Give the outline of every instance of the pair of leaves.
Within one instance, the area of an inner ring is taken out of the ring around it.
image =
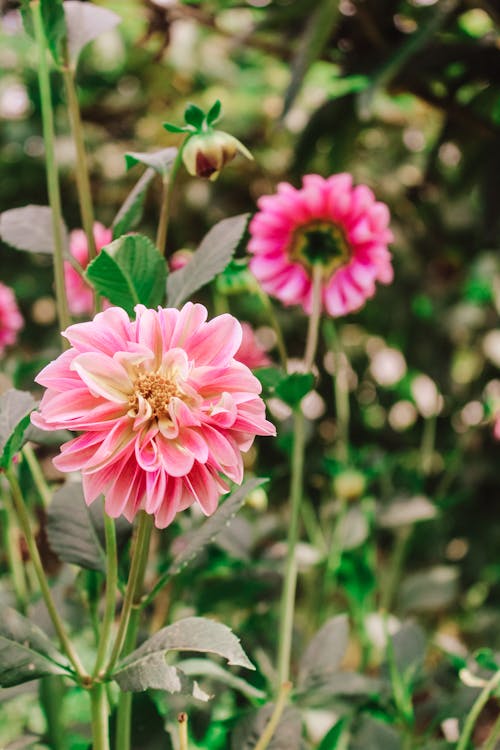
[[[200,689],[196,682],[186,675],[180,667],[167,664],[166,657],[170,652],[185,651],[214,654],[223,658],[231,665],[250,669],[254,668],[242,648],[239,640],[228,627],[220,623],[199,617],[190,617],[163,628],[146,641],[118,664],[112,676],[124,691],[142,691],[148,689],[159,689],[193,696],[202,700],[208,700],[209,696]]]
[[[25,432],[30,422],[30,415],[36,405],[35,399],[30,393],[14,389],[10,389],[0,397],[0,468],[7,469],[10,465],[15,454],[22,448]]]

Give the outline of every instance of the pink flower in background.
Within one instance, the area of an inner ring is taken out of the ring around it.
[[[495,439],[500,441],[500,411],[499,411],[494,418],[494,423],[493,434]]]
[[[23,319],[17,305],[14,293],[12,289],[0,282],[0,354],[2,354],[7,346],[14,344],[17,339],[17,334],[24,324]]]
[[[391,257],[387,247],[394,237],[388,227],[390,217],[387,205],[376,200],[371,190],[363,185],[353,186],[350,174],[338,174],[325,179],[318,175],[304,176],[302,189],[296,189],[288,183],[279,183],[276,195],[261,197],[258,202],[259,210],[250,223],[249,251],[253,254],[249,267],[266,292],[278,298],[285,305],[301,304],[307,312],[311,311],[313,266],[320,264],[323,270],[322,299],[324,308],[332,316],[340,316],[361,308],[367,299],[374,295],[376,281],[387,284],[393,280]]]
[[[257,339],[254,331],[249,323],[241,322],[242,334],[242,339],[240,347],[234,356],[239,361],[251,369],[269,366],[271,361],[264,349]]]
[[[87,284],[69,262],[65,261],[64,267],[65,283],[70,313],[74,315],[88,315],[92,313],[93,307],[93,295],[91,287]],[[85,232],[81,229],[75,229],[70,234],[70,251],[84,271],[89,263],[88,247]],[[100,222],[95,222],[93,227],[94,237],[97,252],[112,241],[112,230],[105,227]]]
[[[207,516],[215,511],[220,495],[230,489],[222,475],[240,484],[243,476],[242,452],[249,450],[256,435],[275,435],[275,427],[265,419],[265,405],[259,395],[262,386],[248,368],[234,358],[241,343],[242,333],[240,323],[228,313],[207,322],[207,309],[202,305],[188,302],[181,310],[167,308],[152,310],[139,305],[135,308],[137,319],[131,322],[123,309],[112,307],[99,314],[91,321],[70,326],[64,334],[72,346],[45,368],[35,380],[48,389],[42,399],[39,412],[32,415],[33,423],[45,430],[65,428],[83,433],[63,446],[53,463],[63,472],[82,470],[85,499],[90,504],[99,494],[104,493],[106,512],[115,518],[122,514],[131,521],[140,508],[155,516],[156,527],[162,528],[171,523],[176,513],[197,502]]]

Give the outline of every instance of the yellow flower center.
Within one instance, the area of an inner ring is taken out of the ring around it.
[[[324,277],[329,277],[339,268],[347,263],[351,256],[351,250],[342,228],[337,225],[327,222],[312,222],[299,228],[295,231],[289,246],[288,253],[291,259],[300,263],[310,270],[316,265],[320,264],[324,268]]]
[[[175,382],[166,378],[158,373],[146,373],[138,376],[135,382],[135,388],[133,393],[129,397],[129,402],[130,408],[137,413],[139,400],[140,395],[147,401],[151,408],[154,417],[161,418],[168,417],[168,405],[173,397],[181,397],[182,393]]]

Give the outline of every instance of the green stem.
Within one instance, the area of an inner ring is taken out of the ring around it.
[[[64,698],[64,684],[62,678],[58,675],[48,675],[40,680],[39,691],[40,703],[47,722],[47,743],[52,750],[65,750],[66,746],[65,730],[62,718],[61,706]]]
[[[109,676],[120,657],[126,640],[131,616],[133,609],[139,609],[148,556],[153,523],[153,517],[142,510],[139,515],[139,521],[135,540],[129,577],[125,594],[121,616],[117,634],[109,661],[105,671]]]
[[[6,476],[10,484],[14,505],[19,523],[26,540],[28,549],[46,607],[59,639],[61,646],[74,668],[77,675],[83,683],[88,682],[88,676],[70,640],[53,600],[50,589],[31,527],[28,512],[16,477],[11,468],[6,470]]]
[[[118,568],[116,534],[115,523],[105,512],[104,517],[104,523],[106,546],[106,590],[104,615],[99,640],[98,650],[94,670],[94,676],[98,676],[104,664],[107,654],[115,615],[116,605],[116,595],[118,583]]]
[[[287,352],[283,334],[271,301],[269,297],[256,282],[254,288],[263,305],[276,336],[276,345],[282,366],[285,371],[287,370],[288,362]]]
[[[62,232],[63,225],[57,163],[55,153],[54,117],[50,89],[50,74],[47,56],[47,46],[44,31],[39,0],[34,0],[31,4],[35,37],[39,50],[38,77],[41,101],[41,107],[47,178],[47,185],[49,201],[52,213],[52,219],[54,246],[54,271],[57,313],[61,330],[65,330],[71,323],[68,309],[64,277],[64,246]]]
[[[347,385],[347,379],[343,370],[343,353],[339,336],[333,321],[329,319],[325,321],[324,330],[327,337],[327,340],[335,359],[334,396],[337,421],[337,438],[336,443],[338,459],[344,463],[348,462],[349,450],[349,428],[350,414],[349,393]]]
[[[131,745],[131,728],[132,702],[133,694],[130,692],[120,692],[117,711],[116,729],[115,746],[116,750],[129,750]],[[135,648],[140,618],[140,614],[141,610],[136,606],[131,612],[127,634],[122,652],[124,656],[131,652]]]
[[[156,240],[156,245],[161,254],[166,255],[166,244],[171,207],[173,188],[177,174],[182,162],[183,143],[179,148],[170,172],[163,177],[163,185],[161,203],[161,207]]]
[[[424,423],[420,450],[421,458],[421,470],[424,476],[426,476],[430,474],[432,470],[432,464],[435,444],[437,416],[434,414],[424,420]]]
[[[109,719],[109,711],[105,687],[102,683],[94,683],[90,691],[92,727],[93,750],[110,750],[108,721]]]
[[[23,456],[28,466],[39,495],[42,501],[43,506],[46,510],[50,504],[52,497],[52,493],[46,481],[35,453],[29,442],[22,449]]]
[[[466,717],[456,750],[467,750],[477,721],[481,713],[491,696],[500,684],[500,670],[493,675],[493,676],[486,684],[477,698]]]
[[[26,611],[28,600],[28,592],[23,563],[19,543],[17,524],[15,523],[14,510],[11,502],[6,491],[2,493],[2,508],[0,517],[2,525],[2,532],[4,548],[7,554],[7,558],[12,577],[12,580],[15,592],[17,605],[20,611],[24,613]]]
[[[384,588],[382,592],[380,606],[382,610],[389,612],[393,604],[394,597],[400,580],[408,548],[408,544],[413,530],[413,526],[403,526],[398,530],[390,562],[390,566]]]
[[[89,261],[93,260],[96,256],[96,248],[93,229],[94,225],[94,215],[87,157],[80,110],[75,83],[75,71],[68,66],[64,66],[61,71],[63,76],[66,94],[68,110],[76,153],[76,167],[75,172],[81,217],[83,228],[86,235]]]
[[[254,748],[254,750],[266,750],[270,743],[278,726],[287,702],[289,694],[292,688],[292,682],[284,682],[281,686],[274,708],[273,712],[260,738]]]

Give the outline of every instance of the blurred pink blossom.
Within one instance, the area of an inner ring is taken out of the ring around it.
[[[172,308],[148,309],[141,305],[135,306],[136,320],[131,321],[123,309],[112,307],[99,314],[91,321],[70,326],[64,333],[71,346],[37,376],[36,381],[47,388],[37,412],[32,417],[34,424],[45,430],[64,428],[84,433],[62,446],[61,453],[53,462],[63,472],[82,471],[86,502],[91,503],[99,494],[104,493],[106,512],[113,517],[124,516],[131,521],[140,508],[155,516],[156,527],[163,528],[170,524],[178,512],[197,502],[206,516],[214,512],[220,495],[230,489],[222,475],[239,484],[244,476],[241,453],[249,450],[256,435],[275,435],[275,428],[265,417],[265,406],[260,396],[261,384],[245,365],[233,358],[241,345],[242,331],[239,322],[227,313],[207,322],[207,309],[202,305],[189,302],[180,311]]]
[[[64,267],[65,281],[69,310],[72,315],[90,315],[93,310],[93,295],[91,287],[84,281],[78,272],[74,269],[69,261],[65,261]],[[81,228],[71,231],[70,238],[70,253],[77,261],[84,271],[87,267],[89,260],[88,247],[85,233]],[[100,222],[95,222],[93,230],[97,253],[106,245],[112,241],[112,230],[105,227]]]
[[[245,322],[241,322],[242,334],[242,339],[240,347],[234,356],[237,360],[241,362],[251,369],[269,366],[271,361],[262,345],[258,341],[250,324]]]
[[[15,343],[17,339],[17,334],[24,324],[23,319],[17,305],[14,293],[12,289],[0,282],[0,354],[3,354],[6,347]]]
[[[307,313],[311,312],[313,267],[322,265],[322,301],[327,312],[335,317],[357,310],[375,293],[375,282],[390,283],[394,276],[387,244],[394,239],[389,227],[390,214],[386,204],[377,201],[371,190],[363,184],[353,187],[351,174],[339,174],[326,178],[313,174],[304,176],[302,188],[298,189],[287,183],[279,183],[276,195],[261,196],[258,202],[259,210],[250,223],[251,238],[248,247],[253,256],[250,263],[250,268],[266,292],[278,298],[285,305],[301,304]]]

